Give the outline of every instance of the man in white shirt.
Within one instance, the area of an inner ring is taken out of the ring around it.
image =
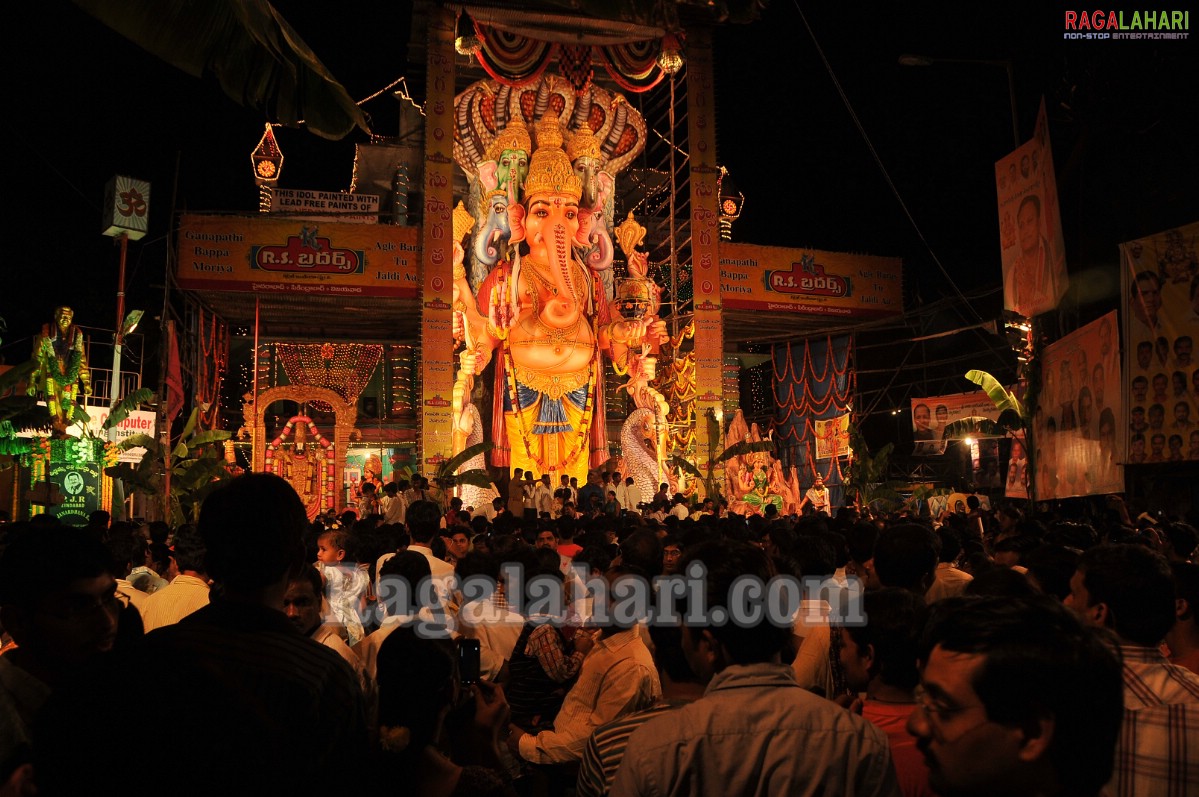
[[[384,496],[379,500],[384,524],[403,524],[406,518],[407,500],[400,492],[398,483],[392,482],[384,485]]]
[[[622,509],[629,509],[633,508],[628,499],[627,485],[619,472],[613,472],[612,477],[612,485],[611,489],[616,493],[616,499]]]
[[[433,539],[440,533],[441,511],[437,504],[431,501],[417,501],[410,505],[407,512],[407,525],[412,541],[407,550],[419,553],[428,559],[432,576],[442,609],[448,611],[452,594],[455,587],[454,566],[435,556],[431,546]],[[381,574],[385,563],[396,555],[393,551],[378,558],[376,565],[376,573]],[[386,595],[380,574],[377,578],[377,593],[382,603]]]
[[[553,493],[550,486],[550,478],[548,474],[543,474],[540,481],[536,482],[533,492],[534,504],[538,517],[542,517],[542,513],[551,513],[553,502]]]
[[[641,510],[640,505],[642,501],[642,497],[633,477],[627,477],[625,481],[624,490],[624,499],[620,498],[620,494],[618,491],[618,500],[623,508],[628,511],[640,514]]]
[[[676,494],[673,499],[671,508],[669,513],[680,520],[686,520],[689,516],[689,512],[687,504],[687,499],[681,494]]]

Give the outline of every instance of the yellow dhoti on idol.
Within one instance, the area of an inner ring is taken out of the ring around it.
[[[511,459],[509,467],[533,472],[536,478],[548,473],[555,483],[562,474],[586,480],[591,452],[590,443],[595,406],[595,388],[599,378],[599,359],[595,359],[584,369],[567,373],[548,373],[513,364],[509,353],[506,364],[507,385],[503,405],[504,418]]]

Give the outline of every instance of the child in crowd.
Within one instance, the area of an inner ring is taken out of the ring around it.
[[[361,617],[367,603],[370,578],[368,571],[356,563],[353,556],[347,560],[347,553],[351,540],[350,534],[343,530],[329,530],[319,536],[316,566],[324,578],[328,608],[325,621],[337,626],[348,645],[352,646],[365,636]]]

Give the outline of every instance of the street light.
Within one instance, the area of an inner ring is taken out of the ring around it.
[[[973,64],[1003,68],[1007,76],[1012,123],[1014,148],[1020,148],[1020,140],[1016,97],[1014,86],[1013,61],[1009,60],[962,59],[950,58],[934,58],[921,55],[901,54],[898,61],[901,66],[918,67],[926,67],[938,64]]]

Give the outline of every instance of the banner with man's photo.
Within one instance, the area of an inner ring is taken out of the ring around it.
[[[1024,432],[1020,431],[1011,435],[1005,483],[1005,496],[1010,499],[1019,499],[1026,500],[1030,498],[1027,450],[1027,441]]]
[[[1065,252],[1045,107],[1043,97],[1033,138],[997,162],[996,172],[1005,308],[1028,318],[1054,309],[1068,288]]]
[[[973,418],[984,418],[995,422],[1000,414],[994,403],[984,391],[912,399],[913,438],[916,443],[914,454],[921,456],[930,456],[944,453],[946,446],[945,430],[947,426],[957,421]]]
[[[1116,314],[1114,310],[1046,347],[1042,360],[1042,387],[1033,421],[1036,467],[1035,498],[1042,500],[1118,492],[1124,490],[1121,443],[1122,436],[1117,434],[1118,420],[1124,414],[1114,333]]]
[[[1194,355],[1195,338],[1199,331],[1199,222],[1121,244],[1125,358],[1124,374],[1127,381],[1129,414],[1126,463],[1135,464],[1199,460],[1199,366]]]

